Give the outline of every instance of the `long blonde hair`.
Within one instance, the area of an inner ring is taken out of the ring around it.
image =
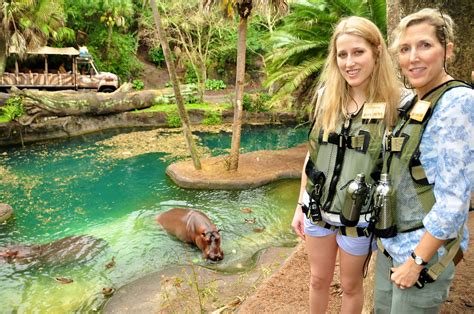
[[[352,16],[341,19],[337,25],[330,41],[329,48],[329,53],[321,75],[318,86],[318,90],[324,87],[324,94],[318,101],[316,112],[316,124],[324,129],[328,131],[334,131],[338,123],[342,121],[347,113],[346,106],[350,99],[349,92],[349,86],[341,74],[337,64],[337,59],[336,41],[338,37],[344,34],[348,34],[358,36],[364,39],[372,48],[375,64],[367,89],[367,102],[386,102],[386,109],[384,121],[389,126],[394,125],[397,114],[397,108],[400,101],[400,94],[401,90],[399,81],[398,81],[393,63],[382,35],[376,25],[366,18]]]

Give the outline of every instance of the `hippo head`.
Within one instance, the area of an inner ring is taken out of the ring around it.
[[[224,254],[220,246],[221,244],[220,230],[211,231],[203,232],[200,236],[204,244],[204,248],[202,248],[203,255],[205,259],[212,261],[218,261],[223,260]]]

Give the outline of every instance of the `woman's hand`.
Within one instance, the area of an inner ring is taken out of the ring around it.
[[[302,211],[301,205],[299,203],[295,209],[295,213],[291,225],[294,231],[300,238],[304,240],[305,239],[304,230],[304,214]]]
[[[423,266],[415,264],[414,260],[412,258],[408,258],[406,262],[400,266],[391,268],[392,271],[391,278],[392,281],[398,288],[403,289],[412,287],[418,280],[420,273],[423,268]]]

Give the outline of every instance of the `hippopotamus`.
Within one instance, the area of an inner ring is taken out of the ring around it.
[[[157,222],[169,233],[175,236],[183,242],[194,244],[203,252],[203,256],[206,260],[219,261],[223,259],[224,254],[220,246],[221,241],[220,232],[217,228],[204,213],[193,209],[177,208],[173,208],[157,216]]]
[[[27,264],[35,265],[36,263],[52,265],[65,264],[79,261],[86,262],[92,259],[100,253],[108,244],[105,240],[86,235],[70,236],[45,244],[19,244],[4,246],[0,246],[0,264],[3,262]]]

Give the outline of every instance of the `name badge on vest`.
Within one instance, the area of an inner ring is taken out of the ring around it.
[[[385,111],[386,103],[380,103],[382,102],[378,103],[366,103],[363,108],[362,117],[362,119],[368,119],[366,120],[377,119],[383,119],[385,115]]]
[[[405,137],[392,137],[391,142],[391,151],[394,152],[400,152],[402,149],[405,139]]]
[[[415,121],[422,122],[423,120],[425,115],[429,109],[431,105],[431,103],[427,101],[419,100],[414,106],[410,113],[410,119],[417,120]]]

